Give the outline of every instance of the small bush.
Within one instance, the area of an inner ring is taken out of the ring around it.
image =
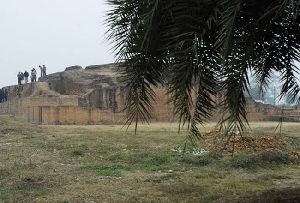
[[[253,168],[257,166],[256,159],[255,161],[254,156],[245,154],[238,154],[228,160],[228,165],[229,165],[234,168]]]
[[[281,164],[296,164],[297,162],[297,160],[293,157],[292,157],[287,153],[282,152],[278,151],[268,151],[263,153],[262,153],[258,155],[258,161],[259,159],[261,163]]]
[[[228,159],[225,163],[229,166],[234,168],[238,168],[253,169],[259,167],[267,167],[275,165],[288,164],[297,164],[298,161],[294,158],[288,155],[287,153],[279,151],[266,151],[268,152],[264,152],[257,154],[240,154],[236,155],[233,157]]]

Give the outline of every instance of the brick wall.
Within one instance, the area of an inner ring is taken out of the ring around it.
[[[9,101],[4,103],[0,103],[0,114],[10,114],[19,116],[32,123],[45,124],[117,124],[123,124],[125,121],[125,114],[121,111],[124,107],[124,90],[121,86],[113,90],[108,88],[105,94],[98,91],[98,92],[91,94],[91,100],[95,100],[100,97],[104,99],[100,105],[104,108],[98,108],[96,102],[90,106],[80,106],[79,100],[81,96],[75,95],[48,95],[28,96],[27,94],[34,91],[32,86],[27,85],[23,87],[23,95],[19,97],[12,92]],[[248,119],[251,121],[261,121],[276,120],[283,114],[286,116],[292,116],[296,119],[300,120],[300,110],[296,107],[291,108],[283,113],[282,109],[273,106],[256,103],[249,99],[247,103]],[[168,97],[165,90],[162,88],[158,88],[155,90],[156,94],[156,101],[152,113],[153,117],[153,121],[166,121],[171,122],[176,121],[176,117],[173,114],[173,108],[172,104],[168,104]],[[212,120],[217,120],[221,118],[221,115],[217,113],[217,109],[213,116]],[[109,98],[113,100],[117,105],[117,109],[114,109],[109,103]],[[10,91],[14,91],[16,87],[9,87]],[[110,95],[113,91],[114,95]]]

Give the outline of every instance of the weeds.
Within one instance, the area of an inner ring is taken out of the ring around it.
[[[109,158],[110,164],[101,165],[97,164],[84,167],[86,169],[96,171],[97,175],[104,176],[115,176],[119,177],[122,176],[122,172],[129,171],[153,171],[166,170],[173,169],[174,163],[174,157],[170,154],[159,153],[155,154],[151,153],[131,153],[127,154],[118,154],[114,155]]]
[[[294,164],[298,164],[299,160],[289,155],[288,153],[280,151],[268,151],[266,152],[262,152],[258,154],[238,154],[230,158],[229,158],[224,162],[227,167],[238,168],[251,169],[255,169],[259,167],[265,168],[268,167],[282,165]]]

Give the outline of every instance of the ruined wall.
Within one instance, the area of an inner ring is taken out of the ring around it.
[[[40,124],[61,124],[68,125],[73,124],[77,125],[86,124],[124,124],[126,116],[121,110],[122,110],[124,102],[124,97],[121,90],[117,90],[115,93],[115,101],[118,105],[119,108],[112,108],[109,101],[103,101],[100,108],[94,107],[84,107],[79,105],[79,97],[75,95],[65,95],[57,97],[53,96],[49,97],[38,96],[22,98],[15,97],[4,103],[0,103],[0,114],[9,114],[19,116],[30,122]],[[247,108],[249,121],[273,121],[278,120],[283,115],[287,117],[292,116],[294,121],[300,121],[300,110],[296,107],[283,112],[280,108],[276,108],[270,105],[266,105],[255,103],[249,103]],[[164,90],[165,89],[156,89],[157,99],[152,113],[153,117],[153,121],[164,121],[173,122],[177,120],[173,113],[173,108],[171,104],[167,104],[168,99]],[[220,119],[220,114],[215,113],[211,120],[216,120]],[[94,93],[94,97],[98,96],[102,97],[106,94]],[[107,100],[111,96],[107,96],[102,100]]]
[[[123,122],[124,118],[124,114],[111,112],[110,110],[103,110],[95,108],[88,108],[72,105],[66,105],[67,103],[71,104],[70,98],[65,98],[65,104],[64,99],[60,98],[56,104],[54,100],[48,102],[43,99],[45,98],[34,97],[32,98],[23,98],[11,100],[7,102],[0,103],[0,114],[8,114],[17,116],[21,117],[29,122],[33,123],[42,124],[89,124],[118,124]],[[64,103],[64,105],[57,105],[60,103]]]
[[[174,109],[172,104],[168,104],[169,97],[168,97],[165,89],[161,88],[156,88],[155,90],[156,96],[156,100],[153,106],[154,106],[153,113],[153,120],[156,121],[166,121],[173,122],[177,120],[177,119],[173,113]]]
[[[44,78],[40,79],[38,83],[6,87],[9,91],[9,101],[4,103],[0,103],[0,114],[10,114],[22,117],[30,122],[42,124],[91,124],[112,123],[110,124],[124,123],[125,117],[123,111],[125,104],[125,88],[118,80],[117,75],[113,70],[117,68],[113,63],[106,65],[98,65],[86,67],[85,69],[79,66],[67,67],[66,71],[52,74]],[[291,121],[300,121],[300,110],[296,107],[283,110],[280,108],[255,102],[248,98],[247,103],[248,121],[273,121],[278,120],[283,116]],[[168,104],[168,96],[164,88],[155,88],[156,96],[156,101],[153,105],[152,116],[154,121],[164,121],[173,122],[177,120],[173,113],[173,108],[172,104]],[[218,120],[222,117],[217,108],[210,120]]]
[[[57,107],[49,107],[45,106],[40,108],[41,114],[41,120],[40,118],[39,123],[46,124],[62,124],[66,125],[73,124],[119,124],[123,123],[124,117],[124,115],[120,113],[113,113],[109,111],[105,111],[94,108],[85,108],[73,106]]]
[[[11,93],[11,97],[8,102],[0,103],[0,114],[10,114],[22,117],[29,122],[41,124],[101,124],[105,123],[116,124],[124,124],[126,117],[122,110],[124,109],[125,92],[123,87],[118,87],[110,86],[90,91],[85,95],[44,95],[43,92],[47,83],[37,83],[33,85],[35,86],[23,85],[20,95]],[[156,89],[157,95],[157,100],[152,113],[153,117],[153,121],[175,121],[175,119],[171,105],[167,105],[167,96],[163,88]],[[28,89],[32,89],[32,96],[24,96],[24,94]],[[10,91],[16,88],[14,87],[9,87]],[[43,91],[41,91],[41,85],[43,85]]]

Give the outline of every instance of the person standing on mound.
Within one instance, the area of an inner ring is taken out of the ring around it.
[[[36,82],[36,78],[37,72],[34,67],[31,71],[31,81],[32,83]]]
[[[29,73],[25,70],[24,75],[25,80],[25,84],[29,83],[28,82]]]
[[[43,65],[42,70],[42,77],[45,77],[46,75],[46,69],[47,69],[45,65]]]
[[[22,83],[22,73],[20,71],[17,76],[18,80],[18,85],[21,85]]]

